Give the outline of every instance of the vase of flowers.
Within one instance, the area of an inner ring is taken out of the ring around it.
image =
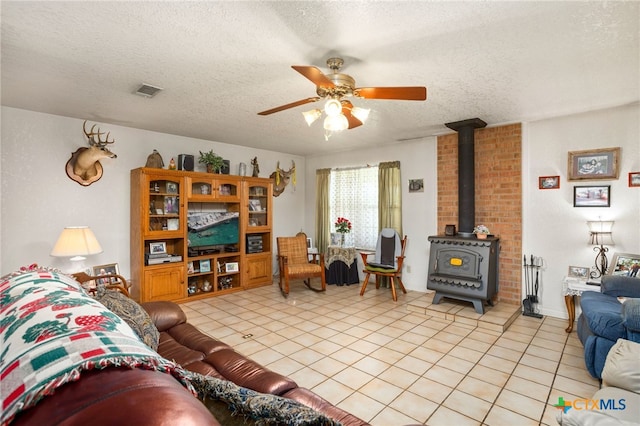
[[[488,227],[484,225],[477,225],[475,228],[474,226],[473,233],[477,235],[475,236],[479,239],[486,239],[487,237],[490,233],[490,231]]]
[[[344,247],[345,243],[345,234],[346,234],[350,232],[352,227],[351,223],[348,219],[341,217],[340,216],[334,224],[336,232],[340,233],[341,235],[341,246]]]

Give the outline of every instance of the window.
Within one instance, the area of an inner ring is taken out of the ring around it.
[[[375,248],[378,235],[378,166],[365,167],[339,170],[331,170],[330,199],[330,207],[333,231],[333,225],[338,217],[345,217],[352,222],[351,241],[357,248]]]

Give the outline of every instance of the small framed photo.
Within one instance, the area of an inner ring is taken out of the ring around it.
[[[307,249],[311,249],[313,247],[312,240],[311,238],[306,238]]]
[[[409,192],[411,193],[420,192],[424,192],[424,183],[423,179],[409,179]]]
[[[640,254],[619,253],[615,253],[610,266],[607,271],[607,275],[627,276],[630,277],[640,279]]]
[[[93,267],[92,275],[98,277],[108,275],[119,275],[119,269],[117,263],[113,263],[111,264],[99,265]],[[97,278],[96,281],[97,284],[110,284],[120,282],[116,277],[106,277],[104,278]]]
[[[560,187],[560,176],[541,176],[538,178],[539,182],[539,189],[559,189]]]
[[[568,181],[585,180],[606,180],[617,179],[619,176],[618,164],[619,162],[620,150],[619,146],[614,148],[609,148],[592,150],[574,151],[568,153]]]
[[[166,243],[167,242],[151,242],[153,243],[149,243],[149,253],[152,254],[158,255],[159,254],[167,254]]]
[[[574,188],[573,207],[610,207],[611,196],[610,191],[611,186],[575,186]]]
[[[177,194],[178,192],[178,184],[174,182],[167,182],[166,185],[166,192],[170,194]]]
[[[212,271],[211,270],[210,260],[208,259],[204,260],[199,261],[200,267],[199,269],[201,273],[208,272]]]
[[[176,197],[170,196],[172,197],[165,197],[164,202],[164,213],[167,214],[174,214],[178,213],[178,204],[177,197]]]
[[[179,228],[179,219],[174,219],[176,218],[172,219],[167,219],[167,230],[171,231],[172,230],[178,230]]]
[[[341,239],[342,241],[341,235],[340,233],[334,232],[335,233],[331,233],[331,244],[329,245],[337,246],[341,244]]]
[[[250,199],[249,202],[249,210],[252,211],[262,211],[262,207],[261,202],[259,199]]]
[[[227,273],[234,272],[238,272],[239,270],[238,262],[229,262],[225,264],[225,270]]]
[[[640,187],[640,172],[630,172],[628,176],[628,186],[631,187]]]
[[[588,279],[590,271],[590,267],[569,266],[568,272],[568,276],[574,278],[584,279]]]

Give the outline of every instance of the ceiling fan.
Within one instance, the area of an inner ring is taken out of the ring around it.
[[[257,113],[261,115],[268,115],[323,99],[327,99],[324,110],[327,116],[324,125],[325,130],[329,132],[355,128],[363,124],[369,113],[368,109],[356,107],[348,100],[343,98],[354,96],[366,99],[397,100],[407,100],[422,101],[426,100],[426,87],[415,86],[411,87],[371,87],[357,88],[354,80],[351,76],[339,72],[344,62],[342,58],[328,58],[327,65],[333,72],[325,75],[317,67],[309,66],[293,66],[291,67],[316,85],[316,92],[317,96],[304,99]],[[319,108],[302,113],[309,126],[323,113]]]

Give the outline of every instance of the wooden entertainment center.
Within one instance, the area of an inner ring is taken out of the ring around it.
[[[138,168],[131,171],[131,253],[131,279],[134,286],[139,286],[139,298],[141,302],[163,300],[181,302],[199,299],[260,286],[272,284],[272,203],[273,185],[271,179],[149,168]]]

